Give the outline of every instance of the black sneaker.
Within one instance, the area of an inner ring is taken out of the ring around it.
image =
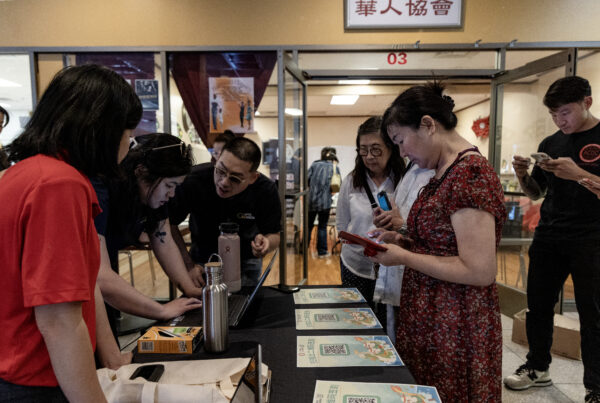
[[[586,392],[585,399],[585,403],[600,403],[600,391],[595,390],[591,390],[587,389]]]
[[[507,388],[514,390],[526,390],[533,386],[538,387],[550,386],[552,382],[549,374],[549,370],[543,371],[538,371],[532,368],[527,363],[520,366],[515,372],[515,373],[505,378],[504,383]]]

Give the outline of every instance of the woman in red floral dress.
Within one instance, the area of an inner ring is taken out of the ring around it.
[[[402,235],[391,232],[382,233],[379,239],[389,243],[388,251],[377,254],[372,260],[387,266],[406,264],[397,324],[397,350],[418,383],[437,387],[443,402],[499,402],[501,398],[502,333],[495,277],[496,273],[496,250],[506,216],[501,185],[496,174],[485,158],[455,130],[457,119],[452,111],[454,103],[450,97],[442,95],[443,87],[437,83],[410,88],[399,96],[385,113],[382,129],[400,148],[401,154],[423,168],[435,169],[436,174],[422,190],[412,207],[407,222],[408,236],[415,241],[409,250],[400,247]]]

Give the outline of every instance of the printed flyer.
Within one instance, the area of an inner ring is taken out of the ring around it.
[[[344,367],[367,366],[400,366],[404,365],[395,349],[387,336],[297,336],[297,367]]]
[[[383,328],[370,308],[329,308],[327,309],[296,309],[296,330],[333,329],[378,329]]]
[[[427,386],[403,384],[339,382],[317,380],[313,399],[313,403],[383,403],[388,402],[433,403],[441,403],[441,400],[435,387]]]
[[[356,288],[315,288],[311,289],[302,289],[293,295],[295,304],[315,304],[338,303],[365,303],[366,301],[364,298]]]

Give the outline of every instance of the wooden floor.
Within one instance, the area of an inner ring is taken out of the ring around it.
[[[132,251],[133,272],[135,287],[144,294],[154,298],[168,298],[168,279],[155,258],[153,257],[154,268],[156,279],[153,283],[148,259],[149,255],[147,251]],[[503,247],[498,250],[498,268],[497,281],[525,291],[525,281],[522,273],[526,273],[529,262],[526,247],[522,250],[517,247]],[[316,237],[315,233],[309,246],[307,278],[306,285],[341,285],[340,273],[339,244],[331,256],[324,258],[317,258],[315,241]],[[287,249],[287,266],[286,284],[291,285],[298,284],[302,278],[302,256],[298,253],[296,245],[289,245]],[[279,284],[279,257],[277,257],[271,272],[266,280],[265,285]],[[130,282],[130,274],[128,256],[120,253],[120,273],[126,280]],[[564,288],[565,299],[569,300],[574,298],[572,282],[570,276]],[[271,254],[262,259],[264,268],[270,262]],[[334,243],[330,232],[329,247],[330,252]]]

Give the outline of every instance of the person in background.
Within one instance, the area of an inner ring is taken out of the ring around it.
[[[531,176],[528,172],[529,158],[514,156],[513,166],[522,189],[528,197],[535,200],[545,196],[540,212],[541,217],[529,250],[530,259],[527,286],[528,311],[526,317],[526,328],[529,347],[527,362],[504,380],[505,385],[512,389],[523,390],[533,386],[547,386],[551,384],[549,369],[551,361],[550,350],[552,343],[554,308],[566,279],[571,274],[574,286],[576,304],[581,326],[581,348],[584,371],[583,383],[586,388],[585,402],[600,402],[600,200],[577,183],[585,184],[597,179],[600,174],[600,121],[589,111],[592,104],[591,88],[587,79],[575,76],[558,79],[548,88],[543,101],[559,131],[541,141],[537,151],[547,153],[552,158],[534,165]]]
[[[334,166],[333,162],[338,162],[335,148],[331,147],[324,147],[321,151],[321,159],[313,162],[308,171],[309,199],[308,230],[308,244],[310,244],[310,240],[315,219],[318,217],[317,244],[318,257],[325,257],[330,255],[328,251],[327,242],[327,224],[329,219],[332,202],[331,181],[334,171]],[[335,166],[337,174],[340,175],[339,167]]]
[[[210,163],[214,166],[219,158],[224,147],[226,143],[227,143],[235,138],[235,134],[230,130],[225,130],[224,132],[216,136],[215,140],[213,142],[213,148],[211,154],[211,159]]]
[[[443,402],[497,402],[501,401],[502,331],[496,284],[496,250],[506,216],[501,185],[497,175],[484,157],[456,131],[457,118],[453,112],[454,102],[449,96],[442,95],[443,87],[438,83],[412,87],[400,94],[384,114],[382,130],[400,149],[401,155],[422,168],[435,170],[435,175],[421,191],[411,208],[407,222],[407,236],[414,242],[398,246],[404,237],[399,232],[375,230],[371,235],[379,234],[378,241],[386,241],[387,251],[378,253],[371,260],[386,266],[405,265],[400,305],[398,309],[396,347],[418,384],[436,386]]]
[[[378,116],[369,118],[360,125],[356,138],[357,154],[353,171],[343,179],[336,209],[336,226],[338,231],[344,231],[366,237],[367,232],[376,228],[373,220],[384,211],[379,206],[373,208],[367,192],[371,193],[374,198],[380,191],[384,191],[389,195],[393,194],[405,171],[405,161],[400,157],[398,147],[394,145],[388,137],[384,137],[380,130],[382,118]],[[356,287],[370,304],[385,329],[385,308],[372,302],[376,281],[376,273],[373,263],[366,257],[362,245],[343,244],[340,258],[342,287]]]
[[[64,68],[55,76],[42,96],[23,132],[9,145],[9,157],[15,164],[0,173],[0,235],[3,245],[0,251],[2,270],[0,301],[0,326],[3,332],[0,347],[0,402],[36,402],[41,401],[104,402],[105,398],[98,382],[94,360],[95,349],[101,363],[114,369],[131,361],[131,353],[122,356],[111,334],[97,281],[100,259],[98,235],[94,227],[94,218],[100,211],[97,198],[88,177],[115,177],[119,175],[118,164],[128,151],[130,131],[137,126],[142,114],[142,106],[132,87],[115,72],[95,64]]]
[[[0,104],[0,133],[2,132],[3,128],[7,126],[10,120],[10,117],[7,111]],[[8,157],[1,144],[0,145],[0,171],[9,167]]]
[[[233,222],[239,224],[242,287],[256,285],[262,270],[262,257],[279,247],[281,224],[281,208],[278,191],[275,183],[257,171],[261,158],[260,149],[253,141],[243,137],[238,137],[226,144],[215,166],[192,171],[185,179],[182,185],[177,188],[175,196],[169,204],[169,213],[172,226],[171,230],[189,270],[197,281],[201,281],[202,267],[208,260],[211,254],[218,252],[219,224],[226,222]],[[184,220],[188,214],[192,243],[189,254],[176,224]]]
[[[172,237],[168,217],[167,202],[175,194],[175,189],[189,172],[192,165],[190,148],[173,135],[161,133],[154,133],[138,137],[140,143],[131,148],[121,164],[123,173],[122,178],[106,182],[99,179],[91,180],[103,211],[94,221],[100,238],[101,252],[101,262],[98,281],[104,300],[108,304],[107,311],[113,334],[117,336],[117,310],[143,317],[161,320],[167,320],[191,310],[202,306],[197,298],[179,298],[165,304],[161,304],[139,292],[119,275],[118,251],[132,245],[139,245],[142,232],[148,235],[151,247],[170,280],[181,289],[186,296],[200,297],[202,289],[196,286],[189,276],[178,249]]]

